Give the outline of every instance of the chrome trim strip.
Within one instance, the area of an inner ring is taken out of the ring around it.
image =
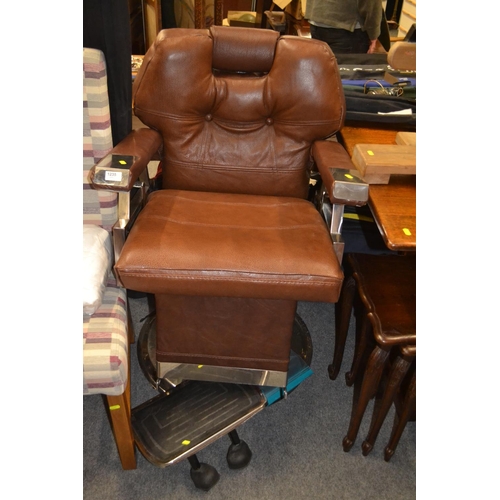
[[[217,382],[243,384],[262,386],[286,387],[288,374],[287,370],[284,372],[265,370],[220,366],[202,365],[182,363],[156,362],[158,378],[166,380],[172,387],[176,387],[184,380],[193,380]]]

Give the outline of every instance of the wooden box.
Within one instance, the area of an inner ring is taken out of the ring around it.
[[[388,184],[390,179],[391,174],[416,174],[416,146],[412,145],[388,144],[357,144],[354,148],[352,158],[352,162],[356,167],[364,181],[370,184]]]
[[[416,132],[403,132],[401,131],[396,134],[396,138],[395,139],[397,144],[404,145],[411,145],[416,146]]]

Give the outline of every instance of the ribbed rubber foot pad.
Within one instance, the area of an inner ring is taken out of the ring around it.
[[[165,467],[180,461],[197,452],[237,427],[264,408],[267,400],[255,386],[193,381],[169,395],[160,395],[146,402],[132,410],[132,424],[137,446],[146,459],[158,467]]]

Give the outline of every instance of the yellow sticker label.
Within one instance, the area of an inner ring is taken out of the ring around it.
[[[351,213],[344,213],[344,219],[349,218],[347,219],[351,219],[369,222],[374,222],[374,219],[368,216]]]
[[[353,179],[353,176],[349,174],[344,174],[346,178],[351,179]]]
[[[190,444],[190,440],[184,440],[183,439],[182,444],[186,446]]]
[[[114,406],[110,406],[109,409],[112,410],[116,410],[120,409],[120,405],[112,405]]]
[[[410,236],[412,234],[410,230],[407,228],[403,228],[403,231],[406,236]]]
[[[375,155],[374,154],[373,151],[369,150],[367,150],[367,154],[371,156]]]
[[[119,160],[119,163],[123,165],[126,165],[126,161],[122,160]]]

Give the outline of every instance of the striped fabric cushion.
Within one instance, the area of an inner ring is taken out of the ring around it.
[[[127,308],[125,290],[116,286],[111,276],[105,291],[102,304],[92,316],[83,316],[83,395],[95,394],[118,395],[122,394],[126,387],[128,368]]]
[[[83,316],[83,395],[95,394],[120,395],[125,391],[128,373],[128,360],[127,307],[125,290],[117,286],[114,276],[110,273],[102,304],[92,316]],[[113,148],[112,139],[105,59],[103,54],[100,50],[83,48],[83,223],[99,225],[110,232],[117,219],[117,194],[93,189],[87,180],[90,168]]]
[[[105,59],[103,54],[100,50],[84,48],[83,53],[83,222],[98,225],[110,231],[117,218],[117,193],[93,190],[88,181],[88,176],[90,168],[107,154],[113,148],[110,116]]]

